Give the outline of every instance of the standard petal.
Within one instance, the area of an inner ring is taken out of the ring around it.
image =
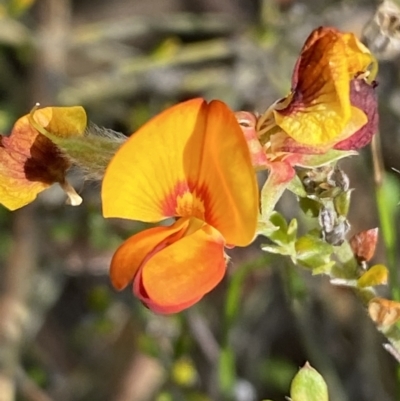
[[[274,111],[277,124],[294,139],[298,142],[309,145],[317,145],[331,142],[343,130],[349,119],[351,114],[349,94],[349,78],[347,61],[345,57],[345,46],[335,31],[331,30],[327,34],[320,36],[317,40],[313,39],[312,45],[303,50],[295,70],[297,76],[292,80],[297,83],[293,90],[293,97],[288,107],[283,110]]]
[[[129,238],[118,248],[113,257],[110,268],[110,276],[113,286],[118,290],[124,289],[133,279],[135,275],[144,261],[152,256],[152,254],[159,251],[170,243],[177,241],[184,234],[188,227],[189,223],[189,219],[180,219],[174,225],[167,227],[157,227],[145,230]]]
[[[103,213],[105,217],[117,217],[152,222],[157,222],[169,217],[177,215],[175,208],[176,204],[176,193],[185,193],[190,191],[187,170],[193,170],[191,176],[197,177],[198,173],[204,135],[205,113],[206,103],[201,99],[195,99],[177,105],[156,116],[136,132],[119,150],[111,161],[106,171],[102,186],[102,195]],[[199,204],[199,212],[192,212],[199,216],[205,212]],[[184,152],[190,152],[190,160],[184,160]]]
[[[226,261],[224,251],[224,239],[217,231],[207,224],[203,224],[200,228],[195,229],[195,231],[156,253],[143,264],[134,281],[134,292],[150,309],[160,313],[176,313],[194,304],[215,287],[223,278],[226,268]],[[191,224],[197,225],[198,221],[192,220]]]
[[[313,32],[307,40],[295,67],[292,82],[294,92],[279,105],[274,112],[276,122],[288,135],[301,144],[318,146],[323,145],[328,146],[351,135],[362,127],[366,122],[366,117],[363,111],[351,106],[350,97],[350,81],[359,74],[367,73],[371,79],[375,73],[374,67],[372,67],[373,72],[368,73],[370,66],[374,66],[374,60],[367,48],[358,41],[353,34],[344,34],[333,28],[319,28]],[[350,126],[353,131],[348,131]]]

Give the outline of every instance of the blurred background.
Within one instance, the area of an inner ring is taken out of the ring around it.
[[[129,289],[118,294],[109,284],[108,269],[113,252],[124,239],[146,226],[135,222],[102,219],[98,183],[84,181],[72,171],[70,176],[85,201],[81,207],[64,206],[64,193],[55,186],[41,195],[36,202],[12,214],[0,206],[0,401],[229,401],[285,400],[294,374],[307,360],[327,379],[331,401],[391,401],[400,399],[400,388],[394,359],[381,348],[385,339],[377,331],[352,291],[331,286],[327,278],[312,275],[284,258],[260,252],[261,239],[246,249],[231,249],[229,271],[223,282],[196,306],[176,316],[165,317],[152,314],[133,297]],[[84,105],[92,122],[129,135],[153,115],[176,102],[198,96],[225,100],[234,110],[265,111],[270,104],[289,91],[292,68],[304,42],[311,30],[323,24],[360,34],[379,2],[370,0],[39,0],[0,0],[0,132],[7,136],[17,118],[29,112],[33,105]],[[390,202],[400,200],[398,177],[390,168],[400,169],[400,113],[399,58],[396,52],[380,63],[379,86],[383,159],[390,176]],[[360,156],[341,163],[355,188],[349,217],[353,233],[378,226],[370,149],[365,149]],[[299,208],[294,197],[288,194],[279,202],[279,210],[288,218],[297,216]],[[385,251],[381,242],[375,260],[385,264]],[[398,216],[393,215],[392,226],[398,228]]]

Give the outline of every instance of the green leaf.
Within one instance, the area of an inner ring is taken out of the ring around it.
[[[321,239],[311,234],[300,237],[295,243],[296,259],[293,261],[311,269],[315,269],[323,267],[324,269],[328,268],[331,262],[330,258],[333,251],[333,247]]]
[[[300,370],[294,378],[291,385],[291,390],[290,392],[292,401],[328,401],[328,391],[327,386],[322,376],[307,362]]]
[[[326,274],[330,274],[334,265],[335,265],[335,261],[331,261],[325,264],[324,264],[312,269],[312,273],[313,275]]]
[[[289,224],[287,230],[287,242],[290,243],[295,242],[297,236],[298,224],[296,219],[292,219]]]
[[[236,378],[235,365],[235,356],[232,349],[223,348],[220,353],[219,364],[219,382],[224,394],[232,394]]]
[[[281,214],[277,212],[273,212],[270,217],[270,223],[277,229],[272,232],[269,233],[268,238],[269,238],[274,242],[279,245],[283,245],[287,244],[288,240],[287,235],[288,226],[286,220]]]
[[[282,245],[264,244],[266,245],[262,245],[261,249],[266,252],[274,254],[279,254],[279,255],[295,257],[295,252],[293,244]]]
[[[300,198],[299,201],[299,205],[301,209],[305,214],[306,216],[313,217],[315,218],[319,216],[319,214],[322,204],[318,201],[307,197],[305,198]]]

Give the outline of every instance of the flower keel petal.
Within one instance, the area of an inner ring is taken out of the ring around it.
[[[194,304],[217,285],[223,278],[226,268],[226,261],[224,251],[224,240],[220,234],[209,225],[205,224],[197,230],[158,252],[145,263],[135,278],[134,285],[134,293],[151,309],[160,313],[176,313]]]
[[[112,258],[110,270],[110,276],[113,286],[118,290],[124,289],[134,278],[141,265],[154,253],[165,247],[170,243],[177,241],[184,234],[188,227],[189,223],[188,219],[181,219],[174,224],[168,227],[157,227],[145,230],[127,239],[117,250]]]

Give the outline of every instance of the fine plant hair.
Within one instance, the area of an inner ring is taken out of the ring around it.
[[[62,143],[58,144],[68,156],[73,165],[79,168],[85,180],[96,181],[102,180],[107,166],[119,147],[126,141],[127,137],[123,134],[110,129],[98,126],[91,122],[89,122],[84,133],[84,142],[81,137],[73,138],[68,138],[68,147],[64,147]]]

